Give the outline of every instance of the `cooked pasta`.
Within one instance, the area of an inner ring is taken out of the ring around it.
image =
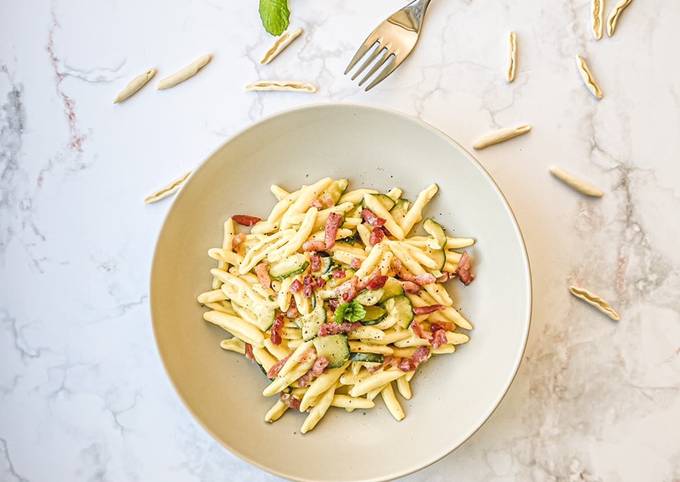
[[[348,180],[325,178],[291,192],[275,184],[270,188],[278,201],[264,219],[250,215],[232,215],[225,223],[221,247],[209,249],[208,256],[217,261],[217,267],[210,270],[213,285],[197,294],[197,301],[208,309],[203,319],[233,335],[219,342],[221,349],[245,356],[259,366],[270,382],[261,395],[278,398],[263,419],[272,424],[289,411],[308,412],[300,430],[303,434],[315,428],[331,407],[352,411],[371,409],[380,394],[388,412],[398,421],[406,417],[399,398],[412,399],[411,381],[418,367],[434,355],[455,353],[457,346],[469,342],[469,336],[459,330],[473,327],[459,312],[444,284],[456,277],[467,286],[474,278],[469,253],[460,250],[475,245],[474,239],[448,236],[443,227],[430,217],[421,223],[427,235],[410,235],[423,218],[424,211],[439,189],[434,183],[419,193],[413,203],[403,198],[402,190],[394,187],[384,194],[375,189],[360,188],[347,191]],[[239,232],[239,226],[249,227],[249,232]]]

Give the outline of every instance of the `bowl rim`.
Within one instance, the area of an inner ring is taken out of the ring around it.
[[[520,348],[515,357],[513,370],[498,398],[494,402],[477,427],[464,436],[460,442],[446,447],[429,459],[408,469],[377,477],[357,479],[341,479],[356,482],[381,482],[407,476],[430,466],[444,458],[463,445],[484,426],[503,401],[516,378],[525,353],[533,316],[533,285],[531,267],[524,237],[514,212],[505,195],[487,169],[462,145],[442,130],[416,116],[393,109],[346,102],[317,102],[278,111],[263,117],[232,134],[198,164],[172,201],[166,212],[155,242],[149,281],[149,308],[155,345],[166,375],[185,408],[189,411],[195,421],[219,444],[241,459],[262,470],[285,479],[303,482],[316,482],[315,480],[293,476],[267,466],[243,453],[236,448],[226,443],[211,430],[196,413],[185,398],[171,374],[165,360],[164,350],[159,343],[158,332],[159,328],[154,315],[154,301],[156,297],[154,287],[154,274],[157,268],[159,243],[177,203],[182,196],[184,190],[196,173],[204,168],[208,161],[235,139],[271,120],[294,113],[307,110],[344,108],[389,114],[414,123],[434,134],[462,153],[480,172],[490,183],[502,201],[511,219],[515,234],[520,242],[523,264],[527,272],[528,314],[525,331]]]

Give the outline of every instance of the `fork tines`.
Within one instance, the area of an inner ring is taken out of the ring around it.
[[[351,77],[353,81],[358,77],[373,63],[372,67],[360,81],[358,86],[361,86],[382,68],[376,77],[370,82],[364,91],[369,91],[393,72],[398,66],[397,57],[395,53],[391,52],[389,48],[383,44],[382,40],[375,38],[371,35],[362,45],[355,54],[349,63],[345,71],[345,75],[349,73],[364,56],[367,56],[364,61]]]
[[[394,72],[412,52],[418,41],[426,11],[431,0],[414,0],[405,7],[397,11],[380,24],[367,38],[359,48],[347,67],[345,74],[349,73],[362,58],[367,57],[352,77],[352,81],[359,76],[370,66],[372,66],[359,83],[360,87],[372,77],[373,79],[364,90],[370,90]]]

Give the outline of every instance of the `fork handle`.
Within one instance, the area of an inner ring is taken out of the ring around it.
[[[431,1],[432,0],[414,0],[407,8],[412,7],[410,8],[416,9],[422,13],[420,14],[424,14]]]
[[[431,0],[414,0],[404,8],[412,18],[417,19],[417,29],[419,30],[422,25],[425,14]]]

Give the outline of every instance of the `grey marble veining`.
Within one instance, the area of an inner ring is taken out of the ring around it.
[[[144,206],[140,200],[161,184],[192,168],[227,137],[269,114],[314,102],[355,102],[399,110],[426,120],[469,147],[477,136],[498,127],[530,122],[535,128],[528,136],[477,153],[509,199],[523,229],[533,266],[535,304],[529,345],[515,383],[494,415],[463,447],[406,481],[680,481],[680,251],[675,247],[680,236],[680,71],[677,61],[679,2],[659,0],[635,1],[622,16],[615,37],[594,41],[588,22],[589,0],[546,1],[460,0],[433,2],[419,48],[401,69],[367,96],[341,73],[363,36],[401,3],[395,0],[291,0],[294,24],[304,27],[306,34],[269,66],[257,62],[272,40],[260,27],[256,2],[153,0],[108,2],[27,0],[3,3],[0,24],[0,481],[259,481],[275,479],[226,452],[191,419],[168,382],[155,349],[148,315],[148,277],[154,242],[168,203]],[[156,92],[152,84],[120,107],[110,103],[124,83],[150,66],[168,74],[207,51],[216,57],[196,78],[170,91]],[[242,92],[245,83],[270,77],[308,80],[321,87],[315,96]],[[584,200],[549,176],[547,168],[554,164],[581,175],[607,192],[601,200]],[[581,283],[607,298],[623,315],[615,324],[567,295],[569,282]],[[585,55],[605,92],[599,103],[586,92],[573,65],[575,54]],[[506,84],[507,31],[518,31],[520,58],[517,81]]]

